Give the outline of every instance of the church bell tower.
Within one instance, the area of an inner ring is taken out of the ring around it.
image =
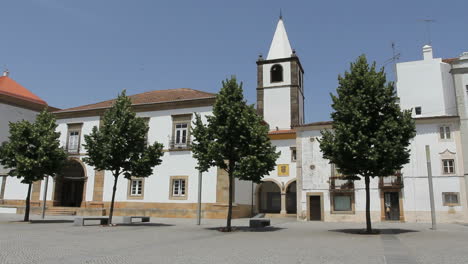
[[[299,59],[295,52],[291,47],[286,31],[282,17],[280,17],[274,35],[266,60],[260,55],[257,61],[257,111],[269,125],[271,130],[287,130],[296,125],[300,125],[304,123],[304,101],[303,78],[304,72]]]

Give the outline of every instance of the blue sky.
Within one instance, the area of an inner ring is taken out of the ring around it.
[[[457,56],[468,49],[468,19],[465,0],[426,1],[406,0],[381,1],[377,0],[330,1],[221,1],[81,0],[17,0],[1,2],[0,68],[8,67],[10,76],[55,107],[66,108],[111,99],[124,89],[130,94],[153,90],[187,87],[216,93],[220,88],[222,80],[234,74],[244,83],[244,92],[249,103],[255,103],[256,75],[256,60],[260,52],[266,57],[281,8],[291,44],[300,58],[305,71],[306,122],[329,120],[331,111],[329,94],[337,88],[337,76],[348,68],[350,62],[363,53],[380,65],[392,57],[391,41],[395,42],[402,61],[418,60],[422,57],[421,47],[427,42],[426,25],[420,20],[429,18],[437,20],[430,26],[435,56],[445,58]]]

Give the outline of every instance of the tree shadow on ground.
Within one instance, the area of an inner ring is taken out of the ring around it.
[[[214,230],[216,231],[229,233],[236,232],[273,232],[281,230],[286,229],[286,228],[275,227],[271,226],[260,228],[253,228],[246,226],[233,226],[231,232],[226,232],[225,229],[226,227],[222,226],[224,227],[216,227],[204,228],[207,230]]]
[[[125,223],[117,223],[116,226],[139,226],[156,227],[160,227],[171,226],[175,226],[171,224],[155,223],[147,223],[137,222],[135,223],[129,223],[131,224]]]
[[[29,222],[32,224],[40,224],[57,223],[72,223],[75,221],[71,220],[57,219],[53,220],[30,220]]]
[[[392,234],[396,235],[405,233],[418,232],[420,231],[415,230],[404,229],[394,228],[374,229],[372,229],[373,233],[371,234],[367,234],[366,229],[360,228],[356,228],[358,229],[340,229],[328,230],[328,231],[348,234],[365,235],[378,235],[382,234],[387,235]]]

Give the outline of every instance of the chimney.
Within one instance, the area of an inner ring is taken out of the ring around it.
[[[433,53],[432,46],[429,45],[425,45],[423,48],[423,56],[424,60],[429,60],[433,59]]]
[[[3,72],[3,76],[6,77],[10,76],[9,75],[9,73],[8,69],[5,69]]]

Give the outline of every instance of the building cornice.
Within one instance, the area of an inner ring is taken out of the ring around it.
[[[60,109],[58,108],[52,107],[45,104],[34,102],[30,100],[25,100],[21,98],[13,96],[10,96],[6,94],[0,93],[0,103],[2,103],[30,110],[39,112],[46,108],[50,111],[56,111]]]

